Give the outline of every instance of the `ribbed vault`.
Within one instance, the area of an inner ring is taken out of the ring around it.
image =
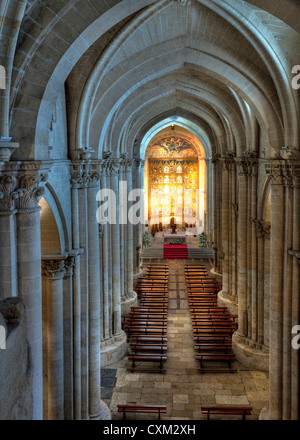
[[[192,0],[185,6],[170,0],[155,2],[147,0],[136,2],[129,0],[110,2],[110,7],[105,3],[82,1],[59,2],[53,10],[43,2],[29,2],[20,30],[14,62],[11,95],[11,135],[22,144],[15,157],[46,158],[50,123],[58,91],[65,82],[68,102],[69,146],[72,157],[75,150],[92,146],[99,158],[103,151],[113,150],[116,154],[136,151],[136,142],[149,122],[180,112],[187,113],[189,120],[197,119],[212,141],[213,152],[232,151],[240,155],[244,149],[259,149],[258,132],[267,155],[272,155],[282,144],[298,148],[298,130],[297,126],[298,104],[295,94],[291,87],[290,64],[293,59],[292,46],[299,42],[299,35],[285,23],[266,12],[239,0],[220,2],[216,0],[203,1]]]

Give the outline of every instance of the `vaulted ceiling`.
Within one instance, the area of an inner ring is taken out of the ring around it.
[[[28,1],[23,10],[18,2],[12,0],[2,7],[1,15],[8,18],[2,22],[1,35],[7,37],[2,53],[6,53],[9,87],[2,99],[2,132],[20,143],[18,158],[44,158],[42,152],[48,144],[49,128],[54,105],[62,86],[66,89],[68,108],[69,147],[71,158],[79,148],[92,147],[99,158],[103,151],[112,150],[117,154],[125,152],[138,154],[143,137],[152,126],[174,115],[181,117],[198,127],[200,132],[209,140],[212,153],[231,151],[240,156],[245,149],[264,149],[270,156],[280,147],[286,145],[298,148],[299,97],[291,86],[291,69],[299,57],[300,40],[299,29],[300,9],[294,1],[190,0],[186,4],[173,0],[128,0],[118,1],[74,0]]]

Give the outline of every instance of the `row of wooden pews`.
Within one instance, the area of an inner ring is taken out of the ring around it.
[[[167,359],[167,321],[168,301],[169,265],[161,265],[149,264],[145,276],[139,279],[135,287],[138,297],[139,303],[139,307],[132,307],[129,315],[123,315],[122,325],[128,336],[130,351],[128,358],[132,363],[131,371],[158,372],[163,373],[163,364]],[[145,362],[158,363],[158,369],[139,369],[138,365]]]
[[[185,265],[185,272],[187,291],[193,326],[194,347],[196,352],[196,358],[200,363],[200,372],[235,372],[232,365],[235,359],[235,355],[232,350],[232,334],[236,331],[237,327],[236,316],[230,315],[226,307],[218,307],[217,302],[217,294],[221,289],[221,285],[217,283],[215,279],[209,277],[205,265],[201,266]],[[220,369],[203,367],[208,363],[227,363],[228,369]]]

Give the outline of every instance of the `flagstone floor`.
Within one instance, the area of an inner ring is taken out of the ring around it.
[[[247,370],[236,362],[237,372],[232,374],[220,373],[208,373],[202,374],[198,373],[199,366],[195,359],[195,354],[193,346],[192,327],[185,288],[184,264],[192,260],[163,260],[170,264],[169,293],[168,336],[168,358],[164,366],[165,372],[161,374],[136,372],[132,373],[126,370],[130,365],[127,358],[108,368],[116,370],[117,381],[111,399],[105,401],[110,405],[113,420],[121,419],[122,415],[117,413],[117,404],[127,403],[138,404],[167,404],[167,414],[161,419],[170,420],[199,420],[207,418],[201,414],[201,405],[221,405],[225,404],[242,405],[253,405],[253,415],[248,419],[258,419],[261,411],[268,403],[268,375],[263,372]],[[128,415],[128,419],[155,419],[156,415]],[[227,419],[223,415],[221,419]]]

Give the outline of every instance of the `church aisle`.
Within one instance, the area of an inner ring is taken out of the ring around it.
[[[249,419],[257,419],[261,411],[268,402],[268,381],[266,373],[255,371],[240,371],[234,374],[208,374],[201,375],[198,371],[199,366],[196,361],[193,345],[192,326],[187,300],[184,270],[184,265],[192,260],[170,260],[169,296],[168,331],[168,359],[164,366],[166,370],[165,374],[140,373],[131,373],[126,370],[130,365],[127,358],[109,368],[117,368],[117,383],[110,404],[113,420],[120,420],[123,416],[117,413],[117,404],[127,403],[136,404],[167,404],[167,415],[162,417],[163,420],[205,420],[206,416],[201,415],[201,405],[253,405],[253,415]],[[137,419],[149,420],[156,417],[152,415],[138,415]],[[128,419],[134,420],[135,415],[128,415]]]

